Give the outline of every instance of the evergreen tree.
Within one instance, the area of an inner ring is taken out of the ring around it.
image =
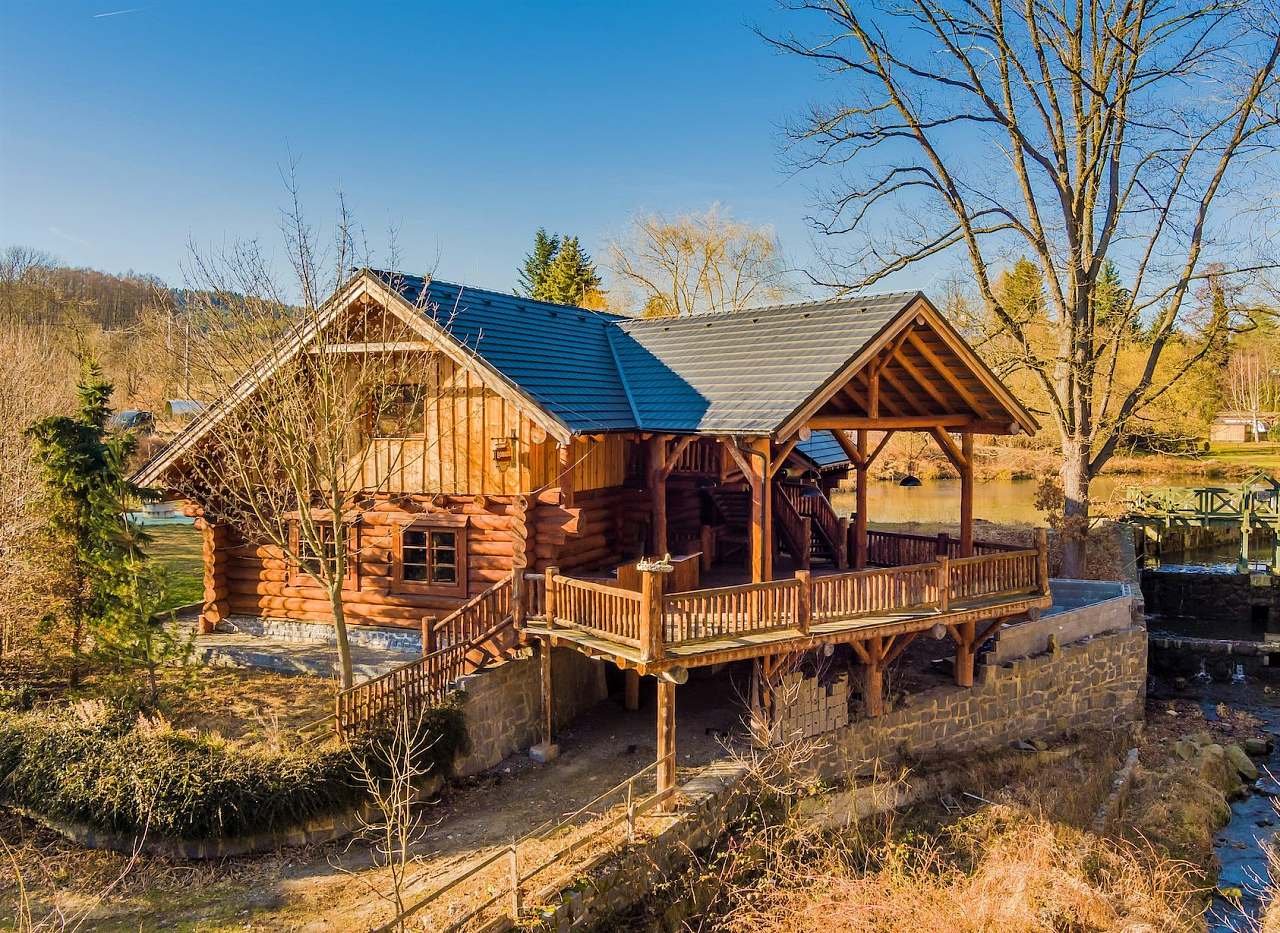
[[[533,248],[518,271],[520,283],[517,291],[529,298],[540,298],[549,269],[560,247],[560,239],[558,235],[549,234],[545,228],[539,228],[535,234]]]
[[[566,236],[562,240],[547,272],[542,295],[533,296],[543,300],[581,307],[598,307],[603,294],[601,287],[602,280],[590,256],[582,250],[577,236]]]
[[[107,434],[112,388],[94,361],[85,361],[77,391],[80,405],[75,415],[48,417],[27,428],[43,472],[44,500],[57,548],[51,559],[61,562],[67,585],[62,613],[71,627],[72,681],[82,676],[86,635],[93,634],[95,644],[109,645],[136,644],[144,635],[135,627],[122,621],[138,610],[143,594],[137,581],[145,566],[145,534],[127,520],[126,510],[131,502],[155,500],[157,494],[129,482],[126,465],[137,444],[133,434]]]

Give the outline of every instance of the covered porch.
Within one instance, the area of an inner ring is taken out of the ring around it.
[[[1037,424],[926,302],[867,341],[849,363],[827,378],[766,432],[645,432],[643,480],[649,503],[649,532],[644,557],[609,574],[563,573],[556,567],[521,577],[522,631],[547,645],[565,645],[623,668],[635,684],[643,675],[657,678],[659,763],[673,760],[675,692],[694,668],[751,660],[756,666],[761,709],[771,708],[775,672],[803,654],[847,644],[860,663],[865,714],[876,717],[884,711],[884,671],[922,633],[953,644],[955,681],[971,687],[976,653],[1009,620],[1036,615],[1050,605],[1047,545],[1043,530],[1025,547],[978,541],[974,536],[974,435],[1034,432]],[[867,503],[871,468],[896,432],[924,432],[936,442],[960,475],[959,536],[925,537],[870,530]],[[806,452],[820,436],[838,445],[853,481],[856,505],[853,515],[838,515],[828,497],[832,484]],[[677,478],[687,490],[691,476],[703,502],[698,528],[670,522],[668,496]]]

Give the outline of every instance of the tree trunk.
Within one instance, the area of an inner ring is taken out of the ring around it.
[[[338,579],[328,584],[327,588],[334,621],[340,676],[340,685],[343,690],[350,689],[353,685],[353,668],[347,630],[342,592],[342,580]]]
[[[1062,552],[1061,576],[1068,578],[1084,578],[1087,559],[1087,534],[1090,504],[1090,445],[1085,438],[1068,438],[1063,443],[1064,460],[1061,473],[1064,496],[1063,522],[1058,530]]]

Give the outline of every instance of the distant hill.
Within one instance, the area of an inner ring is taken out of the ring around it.
[[[10,247],[0,252],[0,321],[31,324],[61,324],[76,320],[94,323],[109,331],[127,327],[135,323],[144,307],[171,300],[171,290],[157,276],[130,271],[120,274],[63,265],[51,256],[26,247]]]

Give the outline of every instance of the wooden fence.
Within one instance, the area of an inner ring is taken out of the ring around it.
[[[641,648],[641,593],[598,582],[575,579],[548,571],[544,594],[546,619],[550,627],[569,626],[596,633],[608,639],[637,648]]]
[[[962,558],[960,539],[946,533],[935,535],[925,535],[869,530],[867,534],[867,563],[884,567],[907,566],[932,561],[939,557]],[[974,541],[972,557],[1020,551],[1025,549],[1024,545],[984,541]]]
[[[1038,591],[1041,587],[1039,550],[1030,549],[949,560],[949,597],[952,602],[974,599],[988,599]]]
[[[694,591],[669,595],[664,598],[661,615],[664,641],[668,644],[685,643],[795,627],[801,623],[801,592],[805,587],[801,577],[768,582]]]
[[[448,924],[437,926],[443,933],[456,933],[482,917],[491,924],[503,920],[514,923],[520,919],[530,882],[563,866],[573,854],[616,828],[625,827],[624,841],[634,842],[638,818],[668,802],[675,792],[675,788],[649,791],[650,779],[673,756],[664,756],[564,817],[547,821],[505,846],[475,858],[458,873],[416,901],[384,926],[377,928],[378,933],[403,929],[405,921],[466,886],[481,888],[489,896],[462,914],[449,913]],[[528,852],[552,837],[568,835],[565,830],[585,820],[590,830],[575,836],[548,856],[534,855],[535,861],[530,864]]]
[[[811,617],[816,622],[836,621],[881,613],[927,607],[939,607],[942,589],[940,571],[941,565],[935,562],[899,567],[867,570],[812,578]]]

